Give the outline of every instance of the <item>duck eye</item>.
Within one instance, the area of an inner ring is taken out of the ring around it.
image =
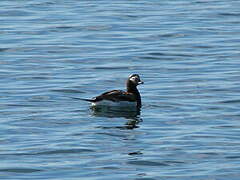
[[[130,80],[135,81],[136,77],[131,77]]]

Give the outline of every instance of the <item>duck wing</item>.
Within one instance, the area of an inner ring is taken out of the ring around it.
[[[135,98],[134,94],[130,93],[120,90],[111,90],[113,91],[109,91],[102,94],[94,98],[95,103],[97,101],[105,100],[116,101],[136,101],[136,96]]]

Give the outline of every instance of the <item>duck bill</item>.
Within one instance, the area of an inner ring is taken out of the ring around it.
[[[143,81],[139,81],[138,84],[138,85],[143,84],[145,83]]]

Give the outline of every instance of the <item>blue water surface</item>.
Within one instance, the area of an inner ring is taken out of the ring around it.
[[[29,0],[0,0],[0,156],[0,179],[10,179],[89,180],[207,180],[238,180],[240,175],[240,67],[240,1],[232,0],[147,0],[122,0],[118,1],[100,0],[57,0],[43,0],[39,1]],[[140,113],[129,111],[95,110],[90,108],[88,103],[77,98],[91,98],[105,91],[115,89],[125,89],[125,81],[131,73],[139,73],[145,84],[139,87],[142,96],[143,106]]]

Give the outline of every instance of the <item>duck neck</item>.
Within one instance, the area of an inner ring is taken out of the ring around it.
[[[136,85],[135,85],[130,81],[128,81],[126,85],[127,87],[127,92],[131,93],[135,93],[138,92]]]
[[[136,97],[137,103],[137,107],[140,108],[141,106],[141,97],[139,92],[136,86],[137,85],[134,85],[131,81],[127,81],[127,92],[129,93],[133,93]]]

